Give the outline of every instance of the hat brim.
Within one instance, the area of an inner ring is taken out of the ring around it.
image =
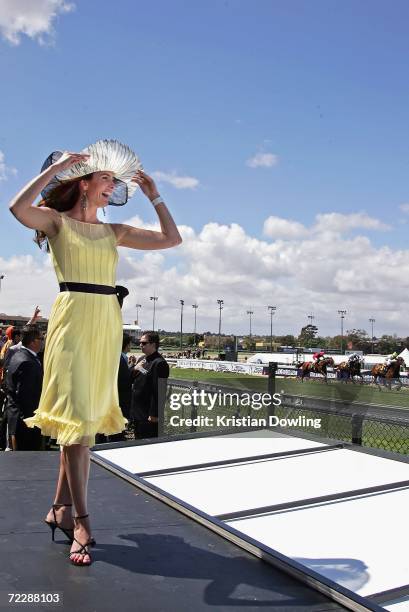
[[[50,192],[57,186],[67,181],[99,171],[106,171],[113,172],[115,180],[115,185],[108,203],[112,206],[123,206],[139,187],[132,179],[135,174],[142,166],[138,157],[130,148],[115,140],[101,140],[83,149],[81,153],[87,153],[91,156],[88,161],[79,163],[56,175],[41,192],[43,199],[47,199]],[[41,172],[57,161],[62,155],[63,151],[55,151],[50,154],[42,165]]]

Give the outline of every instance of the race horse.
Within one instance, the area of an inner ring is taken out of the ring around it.
[[[371,374],[374,378],[374,383],[379,385],[379,380],[383,380],[383,385],[388,387],[391,391],[391,384],[393,380],[396,380],[398,385],[398,389],[402,388],[402,384],[399,377],[400,375],[400,367],[405,364],[403,357],[399,357],[388,366],[380,363],[374,365],[371,370]]]
[[[322,374],[324,378],[325,383],[327,383],[327,366],[334,366],[334,360],[330,357],[325,357],[317,363],[309,362],[303,362],[298,371],[303,383],[305,376],[309,376],[311,372]]]
[[[359,377],[361,380],[361,385],[363,382],[363,377],[361,373],[361,361],[355,360],[351,362],[344,361],[334,367],[334,369],[337,373],[337,378],[346,383],[350,380],[355,384],[354,377]]]

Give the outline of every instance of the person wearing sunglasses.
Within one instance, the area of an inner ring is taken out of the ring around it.
[[[135,439],[158,437],[158,430],[159,418],[163,418],[163,414],[166,398],[167,380],[169,376],[169,366],[163,356],[158,352],[159,344],[159,335],[153,331],[145,331],[140,340],[140,346],[143,354],[138,360],[134,368],[134,374],[135,378],[132,390],[131,415]]]

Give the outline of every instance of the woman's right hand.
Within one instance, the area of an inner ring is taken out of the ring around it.
[[[13,215],[24,225],[29,228],[38,230],[44,233],[49,237],[55,236],[59,230],[60,217],[56,211],[45,206],[33,206],[34,201],[48,183],[52,177],[73,165],[77,163],[87,161],[90,156],[89,154],[69,152],[64,151],[59,159],[24,186],[11,201],[9,208]]]
[[[77,153],[72,152],[64,151],[61,157],[57,161],[52,164],[53,169],[58,173],[63,171],[67,169],[73,165],[82,162],[86,162],[90,156],[89,154]]]

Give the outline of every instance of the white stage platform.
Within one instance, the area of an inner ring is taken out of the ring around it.
[[[409,504],[409,460],[394,458],[377,451],[370,452],[344,443],[331,444],[303,437],[291,436],[268,430],[200,437],[194,434],[185,439],[172,439],[111,444],[94,447],[92,455],[93,460],[233,541],[353,610],[390,610],[394,612],[409,611],[409,566],[407,516]]]

